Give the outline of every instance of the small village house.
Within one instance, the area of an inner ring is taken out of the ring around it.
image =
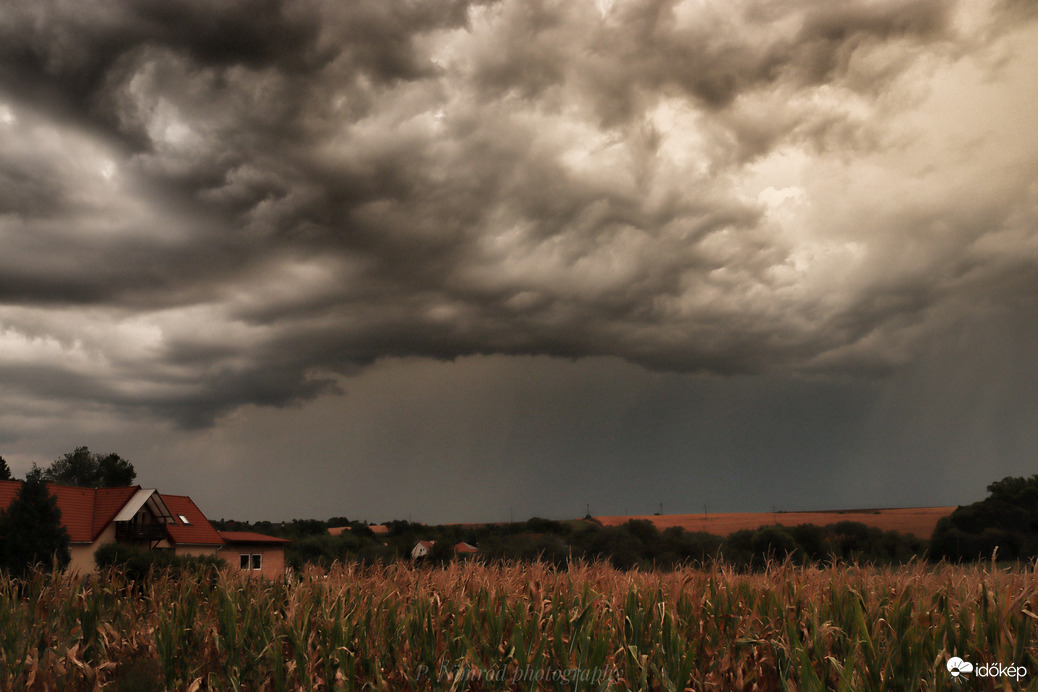
[[[475,554],[479,551],[475,546],[465,542],[459,542],[453,546],[454,553],[459,556],[465,556]]]
[[[427,540],[425,541],[418,541],[413,548],[411,552],[411,560],[416,561],[426,558],[436,543],[434,540]],[[478,553],[477,547],[465,542],[460,542],[452,546],[453,553],[461,558]]]
[[[437,541],[418,541],[413,548],[411,552],[411,559],[416,561],[425,558],[429,553]]]

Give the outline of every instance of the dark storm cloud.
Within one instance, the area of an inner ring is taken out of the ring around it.
[[[655,369],[730,373],[794,370],[881,372],[908,360],[917,337],[970,308],[970,296],[1031,291],[1012,278],[1034,266],[1035,192],[1036,142],[1022,127],[1025,99],[1015,100],[1029,57],[1011,57],[1023,42],[1001,15],[945,2],[776,3],[586,2],[248,2],[31,3],[0,10],[0,345],[26,373],[19,390],[56,398],[50,383],[71,372],[69,396],[122,409],[145,409],[197,426],[244,403],[284,405],[332,388],[334,378],[386,356],[451,358],[474,353],[615,356]],[[963,127],[945,108],[963,94],[931,87],[960,80],[997,89],[1000,123]],[[981,80],[968,71],[998,63]]]

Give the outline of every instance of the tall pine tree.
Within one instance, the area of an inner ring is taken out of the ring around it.
[[[42,471],[34,465],[18,493],[7,509],[0,513],[0,568],[15,576],[25,576],[35,565],[40,564],[49,569],[53,560],[57,560],[58,566],[64,568],[70,562],[69,539],[68,533],[61,523],[61,514],[55,497],[51,495],[42,478]]]

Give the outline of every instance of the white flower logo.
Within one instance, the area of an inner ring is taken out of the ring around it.
[[[947,669],[953,677],[957,677],[961,674],[967,674],[972,673],[974,668],[972,664],[958,657],[951,657],[947,663]]]

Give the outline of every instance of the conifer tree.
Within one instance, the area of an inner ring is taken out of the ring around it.
[[[0,568],[15,576],[24,576],[37,564],[49,569],[53,561],[57,560],[58,566],[64,568],[70,562],[69,539],[68,533],[61,523],[61,513],[57,506],[57,500],[50,493],[42,478],[42,471],[34,465],[18,493],[7,509],[0,513]]]

